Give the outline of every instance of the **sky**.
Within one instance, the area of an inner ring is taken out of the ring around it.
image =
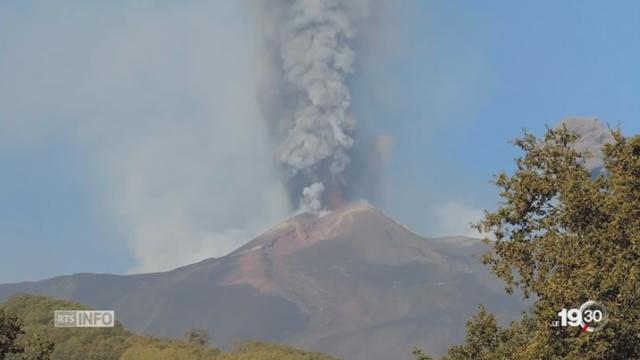
[[[250,1],[174,2],[163,1],[111,2],[62,1],[56,2],[0,1],[0,283],[40,279],[77,272],[124,273],[165,270],[213,256],[224,255],[290,214],[274,167],[256,95],[260,68],[259,35]],[[491,178],[500,171],[509,171],[518,153],[509,142],[527,129],[538,134],[568,116],[597,117],[629,134],[640,133],[640,43],[640,2],[562,1],[515,2],[505,1],[421,1],[401,0],[377,8],[356,49],[356,65],[351,81],[354,114],[371,122],[379,133],[393,138],[393,153],[384,173],[382,200],[375,205],[424,236],[471,235],[468,224],[499,202]]]

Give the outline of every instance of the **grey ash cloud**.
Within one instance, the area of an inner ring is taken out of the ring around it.
[[[601,174],[604,170],[604,155],[602,149],[604,145],[615,142],[610,128],[603,122],[596,118],[584,118],[572,117],[559,122],[558,127],[564,125],[567,129],[580,135],[580,137],[574,145],[575,150],[583,154],[585,160],[584,165],[588,170],[594,174]]]
[[[257,2],[256,11],[263,36],[263,81],[258,93],[275,147],[275,160],[281,168],[292,207],[316,211],[325,208],[331,208],[357,195],[351,190],[360,183],[364,174],[375,175],[376,152],[375,141],[364,138],[361,145],[356,145],[356,117],[351,108],[350,76],[354,73],[356,58],[354,45],[367,13],[369,1],[317,0],[277,0]]]

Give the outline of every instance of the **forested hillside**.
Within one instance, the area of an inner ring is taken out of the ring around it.
[[[178,360],[250,360],[254,359],[267,360],[328,360],[336,359],[324,354],[306,352],[282,345],[268,344],[257,342],[245,342],[236,344],[231,351],[225,352],[215,347],[215,338],[210,345],[205,341],[180,341],[133,334],[118,323],[114,328],[55,328],[53,324],[54,311],[68,309],[78,310],[87,309],[83,304],[53,299],[48,297],[20,294],[10,298],[0,306],[0,359],[57,360],[144,360],[148,359],[159,360],[165,359]]]

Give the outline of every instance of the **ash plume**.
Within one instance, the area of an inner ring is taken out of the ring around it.
[[[596,118],[569,118],[559,122],[558,127],[565,125],[567,129],[580,135],[580,137],[573,146],[575,150],[584,155],[585,159],[584,165],[592,174],[597,175],[604,172],[604,155],[602,149],[605,144],[613,143],[614,139],[610,128],[603,122]]]
[[[265,56],[263,79],[259,97],[275,146],[275,160],[283,171],[283,179],[288,191],[290,204],[306,211],[318,212],[328,207],[330,198],[354,196],[350,190],[371,166],[355,163],[368,156],[354,156],[354,152],[366,150],[355,146],[356,118],[351,109],[351,91],[349,87],[349,77],[354,71],[355,55],[354,44],[357,34],[356,28],[367,12],[368,1],[326,0],[272,0],[258,3],[258,17],[263,35],[263,44]],[[349,171],[350,166],[358,170],[358,174]]]

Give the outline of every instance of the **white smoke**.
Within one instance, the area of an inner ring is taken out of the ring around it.
[[[429,209],[434,220],[434,227],[430,231],[430,236],[442,237],[455,235],[476,238],[483,236],[471,226],[483,219],[484,215],[483,210],[468,203],[460,201],[445,201],[447,202],[436,204]]]
[[[578,118],[569,118],[560,122],[559,127],[563,125],[570,131],[574,132],[580,135],[580,139],[578,139],[574,145],[574,149],[583,155],[585,159],[584,166],[591,172],[595,174],[601,173],[604,169],[604,157],[602,147],[606,144],[613,143],[614,139],[610,129],[606,124],[595,118],[590,119]]]
[[[350,112],[351,94],[348,85],[348,76],[352,73],[355,59],[352,43],[356,33],[354,28],[355,16],[354,3],[343,0],[277,0],[265,2],[258,12],[262,23],[266,46],[272,53],[273,66],[267,80],[267,92],[280,91],[280,109],[267,115],[276,139],[276,159],[284,167],[287,178],[303,175],[305,193],[301,202],[311,211],[319,211],[322,207],[322,192],[319,185],[334,178],[343,179],[343,173],[350,163],[350,153],[354,144],[353,132],[356,125],[355,116]],[[359,6],[356,11],[362,11],[363,7]]]
[[[300,200],[300,211],[305,212],[312,212],[317,213],[322,210],[322,204],[320,200],[325,189],[324,185],[321,183],[315,183],[303,189],[302,196]]]
[[[88,240],[87,252],[128,248],[131,252],[130,271],[162,271],[232,251],[287,215],[288,199],[271,161],[268,129],[260,118],[260,106],[250,90],[257,87],[255,30],[245,8],[233,1],[197,2],[142,2],[58,3],[39,2],[22,11],[0,11],[0,47],[3,51],[0,66],[0,148],[48,149],[49,142],[61,143],[73,150],[72,159],[80,158],[77,172],[86,176],[76,180],[92,191],[87,197],[93,221],[104,226],[109,243],[97,244],[100,240]],[[51,240],[67,236],[62,233],[47,235]],[[70,238],[61,243],[61,247],[74,243]],[[62,153],[53,155],[56,159],[68,156]],[[59,262],[74,262],[71,256]],[[81,270],[104,271],[97,267]]]

